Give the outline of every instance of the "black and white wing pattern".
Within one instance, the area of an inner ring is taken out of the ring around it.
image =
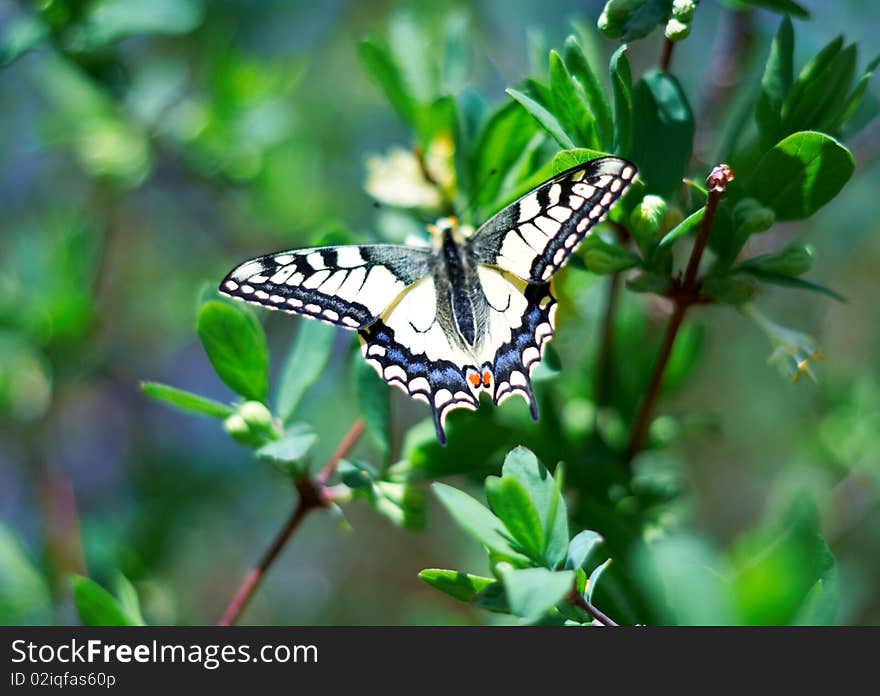
[[[222,282],[219,289],[223,294],[272,309],[310,316],[352,330],[361,329],[374,323],[407,287],[428,273],[431,261],[431,250],[404,246],[376,244],[310,248],[266,255],[246,261],[231,271]]]
[[[547,282],[563,265],[594,225],[604,217],[634,179],[637,172],[635,165],[618,157],[601,157],[569,169],[546,182],[493,216],[476,231],[470,241],[472,252],[478,262],[497,266],[529,282]]]

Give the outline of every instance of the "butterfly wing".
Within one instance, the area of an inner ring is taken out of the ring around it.
[[[538,418],[537,404],[531,386],[531,372],[541,359],[545,345],[553,337],[557,304],[549,283],[528,283],[517,277],[496,267],[480,266],[478,272],[482,291],[488,301],[489,309],[482,342],[479,347],[478,357],[482,373],[491,375],[484,385],[496,404],[500,404],[517,393],[527,401],[533,420]]]
[[[497,266],[529,282],[547,282],[564,264],[592,227],[604,217],[612,205],[619,199],[636,175],[638,169],[631,163],[618,157],[602,157],[577,166],[551,179],[502,210],[481,226],[469,241],[475,259],[481,263]]]
[[[475,370],[473,356],[454,340],[442,288],[438,288],[433,276],[426,276],[405,291],[389,310],[375,323],[359,331],[364,358],[386,382],[401,389],[412,397],[425,402],[431,407],[438,439],[441,444],[445,444],[444,424],[449,411],[459,408],[474,410],[479,406],[479,389],[468,382],[467,375]]]
[[[375,322],[407,287],[418,281],[430,271],[430,250],[403,246],[378,244],[325,247],[288,251],[258,257],[242,263],[228,274],[218,289],[226,295],[273,309],[310,316],[348,329],[361,329]]]

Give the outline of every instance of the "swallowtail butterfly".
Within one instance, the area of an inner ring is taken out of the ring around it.
[[[516,393],[525,399],[535,420],[539,414],[529,378],[554,330],[556,302],[551,285],[552,277],[631,183],[638,171],[632,163],[616,157],[600,157],[559,174],[497,213],[475,231],[451,218],[442,218],[431,228],[433,245],[425,248],[386,244],[332,246],[285,251],[254,258],[234,268],[220,284],[220,293],[269,308],[308,316],[358,332],[364,357],[386,382],[427,403],[432,411],[438,440],[445,445],[444,425],[447,414],[456,408],[478,409],[480,392],[486,391],[497,405]]]

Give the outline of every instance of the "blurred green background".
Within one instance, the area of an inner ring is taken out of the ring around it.
[[[64,576],[75,571],[109,584],[119,570],[136,585],[148,623],[212,624],[289,510],[293,497],[288,480],[225,436],[217,422],[172,412],[140,394],[138,380],[159,380],[225,401],[234,398],[213,373],[193,330],[198,301],[234,264],[252,255],[349,235],[362,240],[405,235],[405,223],[386,209],[377,209],[364,190],[367,158],[412,138],[365,72],[356,52],[360,37],[384,33],[401,13],[430,29],[450,21],[466,23],[473,73],[461,78],[495,104],[571,33],[571,20],[594,26],[603,2],[267,2],[164,0],[149,3],[40,1],[41,25],[30,22],[30,4],[0,0],[0,156],[0,206],[0,623],[76,623]],[[772,318],[815,337],[827,359],[816,367],[817,381],[788,382],[766,361],[771,350],[766,335],[731,309],[692,313],[701,340],[688,384],[661,405],[661,413],[690,414],[676,426],[687,431],[668,453],[683,468],[685,525],[719,548],[781,513],[798,491],[809,490],[820,511],[822,532],[838,560],[841,589],[839,623],[880,624],[880,326],[876,320],[880,263],[880,125],[876,121],[850,143],[859,168],[840,196],[806,223],[777,224],[752,250],[775,249],[797,235],[814,244],[818,257],[810,277],[846,295],[846,304],[781,288],[761,295],[761,307]],[[484,569],[479,550],[432,504],[427,532],[415,533],[397,528],[362,504],[345,508],[350,530],[329,514],[312,515],[274,568],[244,618],[247,623],[306,624],[484,623],[494,618],[453,602],[417,580],[426,566]],[[724,91],[753,88],[779,18],[762,10],[743,18],[711,1],[698,8],[692,36],[678,47],[673,63],[702,125],[709,128],[729,117],[719,110]],[[314,460],[323,461],[356,416],[349,383],[348,336],[338,335],[331,365],[303,405],[320,437]],[[849,0],[840,3],[808,2],[814,19],[797,23],[796,64],[800,65],[838,32],[873,51],[880,5]],[[302,321],[285,316],[264,316],[275,371]],[[624,309],[661,331],[664,315],[645,295],[626,295]],[[729,75],[713,64],[733,36],[746,51],[743,75]],[[630,47],[635,75],[656,62],[663,36],[656,35]],[[582,320],[598,328],[602,283],[584,278]],[[416,407],[395,392],[394,413],[400,423],[412,424]],[[581,350],[562,324],[557,340],[564,357]],[[711,136],[698,130],[696,150],[705,160]],[[616,46],[600,41],[603,63]],[[874,81],[868,98],[876,102],[880,89]]]

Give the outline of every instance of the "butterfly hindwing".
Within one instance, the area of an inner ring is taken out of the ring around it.
[[[474,410],[479,406],[478,391],[470,386],[466,378],[467,369],[474,361],[451,337],[448,321],[433,278],[429,275],[411,286],[377,322],[359,332],[365,359],[386,382],[401,389],[411,396],[427,403],[431,407],[439,442],[446,443],[443,428],[448,412],[456,408],[466,408]]]
[[[603,218],[633,180],[637,170],[629,161],[615,157],[602,157],[572,168],[551,179],[502,210],[481,226],[469,242],[476,261],[497,266],[529,282],[547,282],[564,264],[592,227]]]
[[[405,289],[427,273],[430,265],[430,250],[394,245],[352,245],[287,251],[255,258],[245,262],[231,271],[220,285],[221,293],[269,308],[310,316],[351,330],[371,325]]]

